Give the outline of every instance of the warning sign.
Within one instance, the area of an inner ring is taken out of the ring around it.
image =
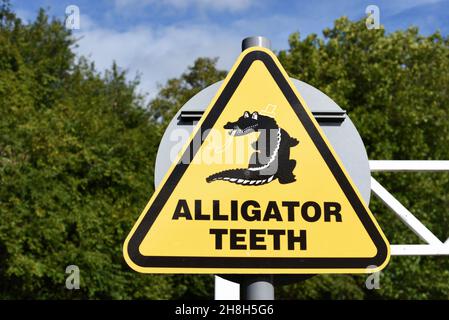
[[[136,271],[150,273],[254,273],[277,274],[334,273],[361,273],[380,271],[389,261],[389,244],[332,147],[274,54],[263,48],[256,47],[244,50],[171,168],[143,211],[124,244],[125,261]]]

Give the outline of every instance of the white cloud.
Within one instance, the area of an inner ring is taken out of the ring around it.
[[[241,51],[241,42],[244,37],[255,35],[266,35],[272,40],[274,50],[287,47],[287,38],[289,34],[297,29],[298,20],[276,15],[254,19],[248,19],[234,20],[225,27],[210,22],[188,23],[181,23],[159,26],[148,24],[133,26],[122,31],[104,27],[87,16],[81,15],[81,30],[76,32],[75,36],[80,39],[78,43],[77,53],[88,57],[95,62],[97,69],[101,71],[111,67],[114,59],[120,67],[127,69],[131,79],[138,71],[141,76],[141,84],[139,89],[143,92],[149,93],[150,97],[154,97],[157,92],[157,84],[163,84],[170,78],[177,77],[199,57],[219,57],[218,68],[226,70],[230,69]]]
[[[178,76],[199,56],[214,57],[219,57],[218,67],[225,69],[229,69],[240,52],[240,44],[241,38],[236,34],[212,25],[206,25],[166,26],[161,28],[155,28],[147,25],[143,26],[137,26],[125,31],[118,31],[101,27],[92,22],[88,17],[81,15],[81,30],[74,35],[79,39],[77,53],[88,57],[95,62],[97,69],[101,71],[111,66],[112,61],[116,61],[119,66],[128,70],[131,78],[138,72],[141,73],[141,91],[150,93],[150,97],[155,96],[157,89],[157,83],[164,83],[167,79]]]
[[[225,27],[205,19],[195,23],[176,23],[159,26],[148,23],[132,26],[124,30],[118,30],[111,28],[107,28],[93,21],[87,16],[81,15],[81,30],[76,32],[75,36],[81,38],[77,52],[93,59],[99,71],[110,68],[114,59],[119,66],[128,70],[131,79],[138,71],[141,75],[140,91],[149,93],[152,98],[157,92],[157,83],[164,83],[167,79],[179,76],[198,57],[219,57],[218,68],[229,70],[239,53],[241,41],[244,37],[252,35],[266,35],[272,40],[274,50],[286,48],[288,35],[299,29],[303,36],[311,32],[319,32],[326,26],[331,26],[334,19],[342,14],[338,11],[328,14],[320,18],[317,12],[328,12],[328,9],[318,10],[313,15],[310,10],[306,11],[295,9],[296,14],[285,15],[273,13],[269,16],[261,16],[257,18],[244,18],[232,20]],[[228,10],[239,8],[252,5],[251,0],[231,0],[227,2],[216,3],[211,0],[161,0],[173,7],[181,8],[191,3],[197,6],[227,6]],[[124,13],[128,7],[135,8],[140,5],[146,5],[153,4],[155,0],[115,0],[117,8],[121,7]],[[363,4],[347,10],[354,14],[364,15]],[[411,0],[415,4],[435,0]],[[395,9],[407,6],[405,2],[395,5]]]
[[[165,6],[172,7],[176,9],[185,9],[193,7],[203,10],[222,11],[229,11],[233,12],[240,11],[247,9],[253,5],[253,0],[158,0],[160,1],[152,0],[115,0],[115,5],[117,9],[122,9],[132,7],[144,7],[150,5]]]
[[[20,9],[16,9],[15,12],[18,18],[19,17],[22,21],[22,22],[26,24],[27,23],[34,20],[37,14],[37,13],[28,10]]]

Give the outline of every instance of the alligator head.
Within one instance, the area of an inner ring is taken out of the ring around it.
[[[228,122],[225,126],[224,124],[224,129],[230,130],[228,134],[235,136],[240,136],[244,135],[261,130],[277,129],[278,127],[275,120],[272,118],[267,116],[261,115],[254,111],[251,115],[249,111],[245,111],[243,115],[235,122]]]

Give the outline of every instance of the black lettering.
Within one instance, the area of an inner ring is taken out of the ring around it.
[[[310,222],[315,222],[319,220],[321,215],[321,208],[318,203],[311,201],[307,201],[309,202],[306,202],[302,205],[301,210],[302,217],[305,221]],[[311,206],[314,210],[313,211],[313,215],[309,215],[309,210],[308,210]]]
[[[186,218],[186,220],[192,220],[192,217],[186,200],[184,199],[179,199],[173,215],[172,220],[176,220],[180,218]]]
[[[301,204],[297,201],[283,201],[282,204],[282,206],[287,207],[288,211],[288,221],[295,221],[295,207],[299,207],[300,205]]]
[[[221,221],[228,220],[228,216],[226,215],[220,215],[220,204],[219,200],[213,200],[213,220],[217,221]]]
[[[233,221],[237,221],[238,219],[238,201],[234,200],[231,200],[231,220]]]
[[[233,250],[245,250],[247,246],[245,245],[247,244],[240,244],[237,242],[245,241],[245,237],[246,231],[245,229],[231,229],[230,232],[230,249]]]
[[[221,250],[223,241],[222,242],[223,235],[227,234],[229,230],[225,229],[210,229],[210,233],[211,235],[215,235],[215,249],[217,249]]]
[[[299,230],[299,236],[295,236],[294,234],[294,230],[288,230],[288,250],[295,250],[295,243],[300,243],[300,250],[307,250],[306,235],[306,230]]]
[[[266,245],[264,244],[258,244],[258,242],[264,242],[264,237],[260,237],[260,235],[265,235],[266,231],[265,230],[257,229],[252,229],[254,230],[250,230],[250,249],[253,250],[264,250],[266,249]]]
[[[195,200],[195,220],[210,220],[210,215],[203,215],[202,212],[201,200]]]
[[[341,210],[341,206],[339,203],[335,202],[324,202],[324,218],[326,222],[330,222],[331,221],[331,217],[332,215],[335,216],[335,221],[338,222],[342,222]]]
[[[273,236],[273,249],[276,250],[280,250],[280,237],[281,235],[285,235],[285,230],[267,230],[267,234]]]
[[[252,215],[248,214],[248,208],[249,206],[253,206],[255,208],[260,208],[260,206],[257,201],[249,200],[243,203],[241,209],[241,214],[243,218],[247,221],[260,221],[261,217],[260,213],[261,211],[257,209],[255,209],[251,210],[251,214]]]
[[[276,221],[283,221],[282,218],[282,217],[276,202],[274,201],[269,201],[264,215],[263,221],[268,221],[271,219],[276,219]]]

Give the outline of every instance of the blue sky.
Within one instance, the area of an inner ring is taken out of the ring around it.
[[[122,67],[128,70],[131,78],[140,71],[142,81],[140,89],[153,97],[156,92],[158,83],[162,84],[169,78],[178,76],[199,56],[219,57],[218,67],[229,70],[240,51],[240,45],[243,38],[252,35],[263,35],[271,38],[274,50],[284,49],[288,47],[288,35],[298,30],[302,36],[312,33],[320,34],[324,28],[331,27],[335,19],[344,15],[352,19],[359,19],[365,16],[365,8],[372,3],[380,8],[380,22],[389,31],[404,29],[411,25],[418,26],[423,34],[430,34],[439,29],[445,35],[449,35],[449,0],[394,0],[386,1],[330,0],[318,1],[232,0],[223,1],[215,0],[72,0],[68,1],[60,0],[11,0],[13,8],[24,21],[33,20],[39,7],[47,8],[50,15],[61,19],[65,19],[65,8],[69,5],[75,5],[79,7],[81,15],[81,28],[73,33],[79,40],[76,50],[79,55],[84,55],[95,61],[99,71],[109,67],[114,59]]]

